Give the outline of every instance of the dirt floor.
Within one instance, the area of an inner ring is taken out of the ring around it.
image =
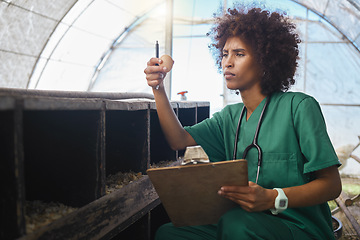
[[[344,212],[340,211],[333,215],[340,220],[343,226],[342,236],[341,236],[340,240],[355,240],[355,239],[359,240],[360,236],[359,236]],[[356,178],[342,177],[343,190],[350,198],[360,194],[360,178]],[[347,208],[359,225],[360,223],[360,201],[356,201],[352,206],[348,206]]]

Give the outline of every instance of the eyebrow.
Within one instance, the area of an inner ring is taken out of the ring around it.
[[[234,49],[231,51],[236,52],[246,52],[246,50],[241,48],[237,49]],[[228,50],[224,49],[223,48],[223,52],[228,52]]]

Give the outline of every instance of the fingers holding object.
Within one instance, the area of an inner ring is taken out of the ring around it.
[[[165,78],[166,74],[165,72],[159,71],[153,72],[155,71],[148,70],[148,68],[144,70],[145,75],[146,73],[146,78],[148,81],[155,80],[163,80]]]
[[[174,61],[169,55],[164,55],[160,57],[162,58],[151,58],[147,63],[147,65],[148,67],[153,66],[160,66],[163,71],[167,72],[171,71],[172,67],[173,67]]]
[[[152,58],[148,63],[148,65],[144,70],[145,75],[146,73],[146,78],[148,81],[151,80],[163,80],[165,77],[167,72],[167,68],[163,66],[161,66],[153,65],[157,62],[158,62],[156,58]]]
[[[158,65],[162,63],[162,60],[158,58],[152,58],[147,62],[147,66],[144,70],[144,73],[148,76],[158,73],[163,73],[163,75],[161,75],[159,74],[158,76],[163,78],[165,76],[164,73],[166,73],[168,69],[164,66]]]
[[[162,83],[166,75],[166,73],[160,72],[153,72],[155,73],[147,74],[146,73],[146,77],[148,85],[152,87],[156,87]]]
[[[166,75],[171,69],[174,62],[169,55],[165,55],[160,58],[152,58],[147,62],[147,66],[144,70],[145,75],[146,73],[146,78],[149,86],[158,89],[160,84],[162,83]]]

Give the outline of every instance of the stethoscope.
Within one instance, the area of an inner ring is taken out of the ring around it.
[[[262,110],[257,126],[255,133],[255,135],[252,143],[245,148],[242,159],[245,159],[248,152],[252,147],[256,148],[258,152],[258,164],[256,179],[256,183],[258,183],[259,173],[260,173],[260,169],[262,162],[262,151],[260,147],[257,142],[258,142],[258,140],[259,130],[262,122],[263,116],[266,110],[268,103],[270,99],[270,96],[268,96]],[[240,128],[242,119],[245,113],[245,104],[242,109],[237,127],[235,138],[234,150],[233,155],[233,160],[237,159],[236,158],[237,148],[237,144],[239,137]]]

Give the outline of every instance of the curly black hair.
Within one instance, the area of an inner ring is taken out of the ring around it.
[[[228,38],[238,36],[252,48],[256,59],[259,64],[261,69],[264,73],[261,82],[262,93],[268,95],[276,91],[287,91],[295,82],[294,77],[298,64],[297,62],[299,53],[298,44],[301,42],[297,33],[295,25],[291,22],[285,13],[272,12],[258,8],[251,8],[247,10],[245,6],[238,6],[232,9],[228,9],[224,15],[216,18],[215,25],[208,34],[212,39],[212,44],[209,46],[212,51],[220,70],[221,69],[222,51],[225,44]]]

